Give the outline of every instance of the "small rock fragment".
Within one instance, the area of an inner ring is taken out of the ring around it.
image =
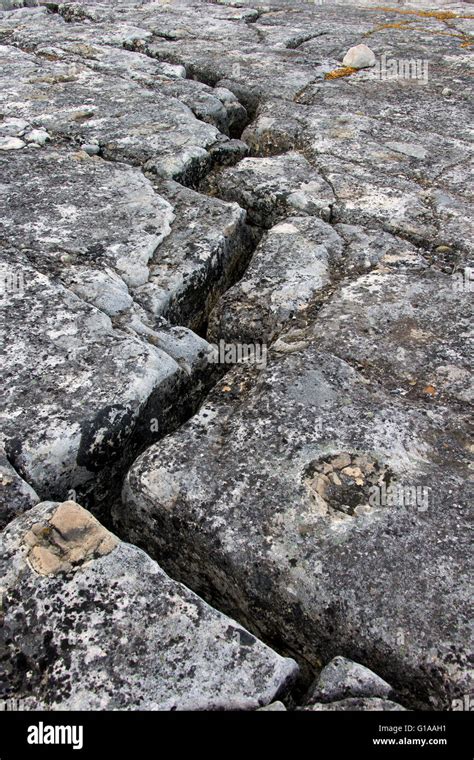
[[[280,701],[275,701],[266,706],[259,709],[259,711],[286,711],[286,708],[284,704]]]
[[[364,44],[360,44],[349,49],[344,57],[342,62],[344,66],[359,69],[371,67],[375,65],[376,59],[374,52],[369,47]]]
[[[25,134],[25,139],[27,143],[33,143],[42,146],[48,141],[50,140],[50,136],[46,130],[38,129],[34,129]]]
[[[394,695],[390,685],[367,667],[339,655],[329,662],[323,669],[310,691],[309,702],[333,702],[345,699],[349,697],[371,698],[376,697],[386,699]]]
[[[100,148],[98,144],[86,143],[81,146],[81,150],[88,154],[90,156],[98,155],[99,151],[100,153]]]

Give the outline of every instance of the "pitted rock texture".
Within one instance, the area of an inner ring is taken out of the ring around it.
[[[8,677],[4,698],[23,698],[27,709],[105,709],[170,710],[255,709],[269,703],[285,692],[298,672],[294,661],[279,656],[234,621],[211,608],[191,591],[167,577],[158,565],[137,548],[121,542],[78,505],[69,501],[63,504],[42,503],[11,523],[2,536],[4,641],[2,663]],[[57,564],[34,552],[47,545],[47,551],[58,551]]]

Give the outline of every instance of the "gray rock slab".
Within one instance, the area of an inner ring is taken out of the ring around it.
[[[339,654],[365,664],[409,698],[409,703],[448,707],[459,692],[468,693],[470,637],[468,619],[467,505],[469,498],[469,443],[466,418],[440,405],[431,409],[388,396],[340,359],[295,344],[294,349],[263,368],[235,369],[219,384],[197,416],[171,436],[149,449],[132,467],[124,487],[124,504],[113,513],[120,529],[159,559],[167,570],[252,627],[316,666]],[[383,495],[390,486],[393,498]],[[179,540],[179,555],[172,549]]]
[[[199,710],[256,709],[283,695],[298,672],[295,662],[277,654],[242,627],[211,607],[187,588],[169,578],[143,551],[120,541],[77,504],[71,501],[59,504],[46,501],[11,523],[2,536],[4,634],[8,642],[1,659],[9,678],[4,697],[22,700],[25,709],[72,710]]]
[[[216,198],[210,198],[170,181],[156,184],[156,188],[173,206],[175,217],[170,234],[157,249],[149,264],[148,282],[134,289],[134,299],[153,317],[162,315],[176,324],[182,324],[199,331],[219,297],[244,270],[254,245],[254,235],[247,225],[245,211],[235,203],[227,203]]]
[[[335,290],[345,278],[370,271],[375,265],[391,271],[424,271],[429,265],[429,260],[409,242],[379,230],[368,230],[352,225],[331,225],[316,217],[287,217],[264,234],[242,278],[220,298],[209,319],[208,339],[214,343],[219,341],[251,343],[272,341],[280,334],[283,341],[288,330],[294,336],[296,329],[303,329],[313,323],[320,306],[332,297]]]
[[[337,260],[341,258],[344,242],[331,226],[318,218],[290,217],[268,230],[260,242],[244,275],[237,284],[225,293],[212,313],[209,322],[208,338],[212,343],[223,339],[229,342],[238,341],[246,343],[271,341],[280,331],[283,325],[306,310],[319,293],[331,283],[331,270]]]
[[[405,396],[420,397],[439,403],[440,399],[464,404],[473,401],[471,346],[472,296],[469,286],[465,287],[462,272],[452,275],[432,271],[414,272],[386,271],[382,269],[366,274],[341,288],[331,301],[323,307],[313,328],[318,345],[361,369],[364,375]]]
[[[375,711],[379,712],[384,711],[406,711],[406,708],[390,700],[382,699],[376,698],[349,698],[328,703],[316,703],[308,707],[302,709],[305,711]]]
[[[5,403],[2,415],[2,437],[7,454],[15,468],[34,488],[40,496],[66,499],[70,490],[80,492],[99,511],[109,491],[120,486],[120,474],[127,461],[131,461],[136,450],[186,413],[190,383],[197,382],[196,374],[208,361],[205,359],[207,343],[183,328],[176,328],[173,344],[182,343],[181,351],[172,344],[174,335],[168,330],[141,335],[128,324],[115,327],[109,315],[88,303],[54,277],[37,270],[28,259],[15,251],[2,252],[2,277],[13,284],[4,301],[3,317]]]
[[[234,201],[247,210],[249,222],[267,228],[273,226],[277,221],[290,215],[305,214],[320,216],[326,221],[330,218],[334,195],[328,183],[308,162],[303,156],[296,152],[290,152],[280,156],[265,158],[245,158],[237,166],[228,168],[208,176],[203,186],[210,192],[228,201]]]

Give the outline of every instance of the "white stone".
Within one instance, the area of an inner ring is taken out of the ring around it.
[[[25,140],[29,143],[34,143],[41,146],[45,144],[49,139],[50,141],[50,136],[46,130],[38,129],[34,129],[30,131],[25,135]]]
[[[5,151],[10,150],[17,150],[25,147],[25,142],[19,138],[13,137],[0,137],[0,149]]]
[[[343,59],[343,65],[349,67],[360,69],[374,66],[376,61],[375,53],[365,44],[361,44],[349,49]]]

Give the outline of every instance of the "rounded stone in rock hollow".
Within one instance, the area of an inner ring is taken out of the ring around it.
[[[90,144],[88,143],[81,146],[81,150],[82,150],[90,156],[98,155],[100,151],[100,146],[97,144]]]
[[[342,62],[344,66],[359,69],[371,67],[375,66],[376,58],[374,53],[366,44],[360,44],[349,49],[345,55]]]

